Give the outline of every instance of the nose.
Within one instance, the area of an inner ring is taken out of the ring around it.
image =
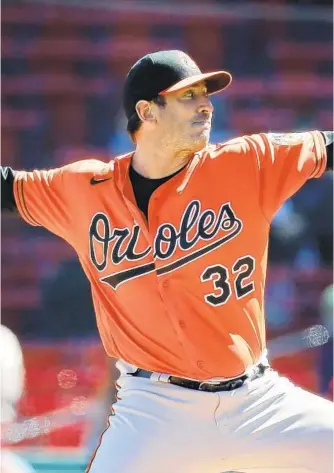
[[[208,115],[212,114],[214,109],[213,105],[209,98],[210,97],[204,96],[206,97],[201,97],[201,99],[199,107],[199,112]]]

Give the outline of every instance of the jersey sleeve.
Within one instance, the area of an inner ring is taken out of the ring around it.
[[[73,209],[75,196],[75,192],[78,192],[78,175],[74,164],[63,167],[49,170],[17,171],[15,175],[14,184],[14,197],[18,211],[22,218],[29,224],[35,226],[41,226],[70,242],[70,226],[73,219]]]
[[[284,134],[264,134],[252,135],[244,138],[246,142],[246,147],[252,156],[256,173],[260,204],[263,212],[270,222],[275,214],[285,201],[298,191],[309,178],[320,178],[326,168],[326,153],[325,142],[322,134],[318,131],[309,131],[311,132]]]

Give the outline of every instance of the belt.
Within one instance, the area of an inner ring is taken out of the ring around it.
[[[239,377],[224,381],[200,381],[192,380],[180,377],[164,375],[156,377],[156,373],[147,370],[139,369],[135,372],[130,374],[135,377],[152,378],[152,376],[161,382],[165,382],[185,388],[195,390],[211,392],[228,391],[234,390],[242,386],[247,379],[254,379],[262,376],[269,367],[269,365],[259,364],[248,374],[246,374]]]

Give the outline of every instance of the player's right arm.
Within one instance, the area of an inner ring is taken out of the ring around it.
[[[7,167],[1,169],[2,210],[17,211],[24,220],[29,224],[33,226],[41,226],[69,241],[69,233],[73,202],[73,186],[75,186],[75,181],[73,173],[74,169],[70,165],[60,168],[45,170],[23,171],[17,171]]]
[[[19,171],[7,167],[1,168],[1,202],[2,210],[17,211],[28,224],[35,226],[41,226],[71,243],[74,217],[80,208],[80,192],[85,193],[89,185],[89,179],[107,165],[104,162],[92,159],[80,161],[58,168],[45,170]]]

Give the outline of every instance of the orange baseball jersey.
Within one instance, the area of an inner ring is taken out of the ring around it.
[[[158,188],[151,196],[148,213],[148,222],[137,206],[128,173],[133,153],[118,157],[107,164],[97,160],[80,161],[54,170],[20,171],[16,176],[14,186],[15,199],[21,216],[31,225],[40,225],[63,238],[75,249],[85,272],[90,281],[99,331],[106,351],[109,355],[144,369],[199,379],[238,376],[259,359],[266,347],[264,297],[269,229],[272,218],[283,202],[298,190],[308,178],[320,177],[326,166],[326,150],[321,132],[314,131],[300,134],[261,134],[242,137],[209,147],[193,157],[184,169]]]

